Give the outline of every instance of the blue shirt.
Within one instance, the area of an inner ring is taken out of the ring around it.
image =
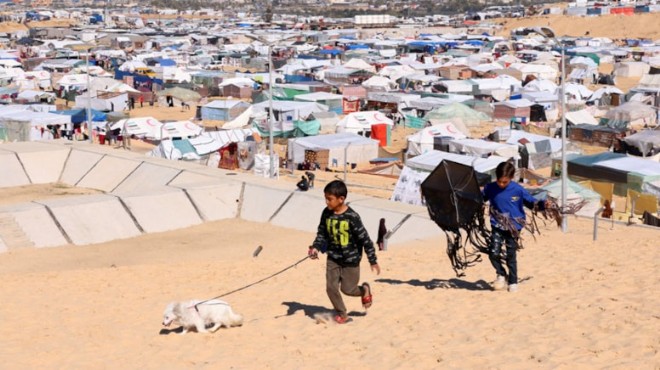
[[[510,218],[516,226],[517,230],[522,230],[526,216],[523,207],[525,203],[531,208],[538,202],[529,192],[516,182],[510,182],[504,190],[498,186],[495,181],[486,185],[482,192],[484,201],[489,201],[491,208],[491,226],[503,230],[507,230],[507,228],[499,223],[494,215],[494,211]]]

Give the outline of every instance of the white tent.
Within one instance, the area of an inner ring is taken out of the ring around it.
[[[342,166],[346,163],[354,163],[358,164],[367,162],[378,157],[378,141],[350,133],[338,133],[334,134],[313,136],[291,139],[288,142],[288,157],[295,163],[302,163],[305,159],[305,150],[311,150],[315,151],[324,150],[329,150],[328,163],[323,163],[328,167],[333,167]]]
[[[393,121],[385,116],[384,114],[378,111],[364,111],[351,113],[337,123],[337,133],[347,132],[356,134],[370,132],[371,130],[371,126],[377,124],[386,124],[391,126],[393,125]]]
[[[376,73],[376,68],[368,63],[361,59],[353,58],[344,64],[343,67],[352,69],[370,71],[368,72]]]
[[[547,65],[537,64],[530,64],[514,63],[509,67],[521,71],[523,81],[528,75],[532,75],[540,79],[552,80],[552,81],[556,80],[558,75],[558,71],[552,67]]]
[[[569,97],[573,97],[578,100],[585,100],[591,96],[593,92],[585,86],[581,84],[573,83],[566,83],[565,86],[565,92]]]
[[[164,136],[163,123],[152,117],[134,117],[136,118],[123,119],[116,122],[111,125],[110,129],[114,130],[119,128],[123,134],[133,135],[150,139],[160,139]]]
[[[478,139],[458,139],[456,140],[449,140],[448,145],[451,151],[480,157],[493,155],[494,154],[502,157],[519,159],[518,145],[506,144]]]
[[[640,77],[649,72],[650,68],[649,64],[642,62],[625,61],[625,62],[617,63],[614,68],[614,75],[621,77]]]
[[[163,133],[163,138],[168,138],[179,137],[181,138],[198,136],[204,131],[203,127],[202,127],[187,120],[182,121],[168,122],[164,124],[162,129]]]
[[[585,109],[577,111],[567,112],[565,116],[567,121],[570,121],[571,123],[576,125],[581,124],[598,125],[598,121],[591,115],[588,110]]]
[[[222,127],[223,130],[238,129],[248,125],[251,116],[253,112],[252,105],[246,109],[246,110],[233,120],[225,123]]]
[[[395,90],[397,86],[396,82],[393,81],[386,77],[378,76],[374,76],[362,82],[362,86],[370,90],[386,91],[390,91]]]
[[[137,60],[131,60],[125,62],[118,68],[120,71],[127,72],[133,72],[138,68],[149,68],[144,62]]]
[[[408,155],[414,156],[426,153],[434,149],[434,142],[436,137],[450,137],[456,139],[464,139],[468,137],[455,127],[453,123],[448,122],[433,125],[425,128],[407,137],[408,145],[408,149],[407,151]]]
[[[498,164],[507,160],[507,158],[501,157],[495,155],[485,158],[457,154],[433,150],[421,155],[408,160],[403,168],[391,197],[391,200],[415,205],[422,205],[421,189],[420,185],[437,166],[444,160],[452,161],[473,167],[478,172],[491,174],[492,177],[494,171]]]

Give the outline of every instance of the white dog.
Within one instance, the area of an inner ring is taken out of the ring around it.
[[[174,323],[182,326],[183,330],[181,334],[184,334],[194,328],[198,333],[214,332],[224,325],[226,327],[241,326],[243,322],[243,318],[241,315],[234,313],[229,304],[223,301],[215,300],[204,301],[192,300],[194,301],[172,302],[166,307],[163,318],[163,326],[168,327]],[[212,326],[207,330],[210,325]]]

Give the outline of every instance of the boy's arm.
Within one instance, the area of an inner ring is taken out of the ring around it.
[[[353,221],[354,226],[353,233],[356,239],[356,245],[362,245],[369,261],[370,265],[377,265],[377,260],[376,251],[373,243],[369,236],[367,231],[362,222],[360,218],[356,212],[356,216]]]
[[[326,225],[327,214],[325,210],[322,213],[317,231],[317,235],[316,235],[315,239],[310,247],[315,249],[318,251],[323,251],[326,249],[323,247],[327,246],[329,237],[328,238],[328,233]]]
[[[538,200],[527,191],[526,189],[522,188],[522,196],[524,204],[524,205],[530,209],[534,209],[535,206],[541,211],[545,209],[545,199]]]

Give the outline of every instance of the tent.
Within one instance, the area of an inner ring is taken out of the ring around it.
[[[651,152],[660,152],[660,130],[644,130],[624,138],[626,144],[637,147],[641,153],[645,155]]]
[[[450,122],[446,122],[433,125],[425,128],[407,137],[408,145],[407,153],[411,156],[414,156],[426,153],[435,149],[434,148],[436,138],[445,138],[464,139],[468,137],[460,131]]]
[[[174,87],[159,91],[156,93],[159,97],[163,97],[170,96],[180,101],[185,102],[197,102],[201,99],[201,95],[195,91],[179,87]]]
[[[183,138],[192,137],[200,135],[204,130],[201,126],[195,124],[187,120],[182,121],[168,122],[164,124],[162,129],[163,133],[163,138],[175,138],[173,137]]]
[[[378,157],[378,141],[367,138],[351,133],[338,133],[336,134],[322,135],[293,139],[289,139],[288,144],[288,157],[295,164],[301,163],[305,161],[305,151],[310,150],[315,152],[328,150],[327,163],[319,164],[324,167],[336,167],[343,168],[344,163],[351,163],[357,164],[366,163],[373,159]]]
[[[569,205],[583,201],[587,201],[586,205],[582,206],[576,214],[585,216],[592,217],[601,204],[601,196],[596,192],[581,185],[574,181],[568,180],[567,187],[566,200]],[[562,180],[554,180],[541,188],[549,194],[552,197],[556,199],[561,199],[562,189]]]
[[[457,154],[433,150],[411,159],[407,160],[396,184],[390,200],[415,205],[423,205],[420,185],[438,165],[444,160],[460,163],[469,166],[474,167],[475,171],[492,176],[493,178],[495,169],[498,164],[507,160],[506,158],[495,155],[485,158]]]
[[[516,145],[495,142],[478,139],[458,139],[447,142],[449,147],[452,152],[482,157],[492,155],[496,155],[507,158],[518,158],[518,146]]]
[[[588,110],[585,109],[577,111],[567,112],[565,116],[567,121],[575,125],[581,124],[598,125],[598,121],[594,118]]]
[[[648,125],[649,126],[656,126],[657,115],[656,110],[653,106],[634,101],[631,101],[623,104],[608,111],[605,116],[607,120],[607,126],[614,128],[627,128],[629,127],[638,129]]]
[[[393,127],[393,121],[385,116],[384,114],[378,111],[363,111],[361,112],[357,112],[351,113],[346,116],[337,123],[337,133],[346,132],[357,134],[370,132],[372,125],[379,124],[385,124]]]
[[[51,113],[65,115],[70,117],[71,122],[75,124],[84,122],[88,120],[87,113],[87,109],[72,109],[74,110],[54,111]],[[92,121],[99,122],[106,121],[107,116],[106,113],[97,110],[91,109],[90,113],[92,117]]]
[[[429,121],[444,122],[453,122],[457,128],[467,135],[469,135],[469,132],[465,132],[462,127],[479,127],[482,121],[489,121],[490,117],[484,113],[475,110],[462,103],[454,103],[434,109],[427,114],[424,118]]]
[[[396,82],[394,82],[386,77],[378,76],[374,76],[362,82],[362,86],[363,86],[371,91],[389,91],[396,90],[397,86]]]
[[[133,135],[150,139],[160,139],[164,136],[163,125],[160,121],[152,117],[134,117],[136,118],[123,119],[113,123],[110,127],[111,130],[120,129],[122,134]]]
[[[376,68],[368,63],[361,59],[360,59],[355,58],[351,59],[343,65],[343,67],[352,69],[369,71],[370,72],[374,73],[376,72]]]
[[[621,77],[640,77],[649,72],[650,68],[650,65],[643,62],[627,61],[625,62],[617,63],[614,68],[614,75]]]

